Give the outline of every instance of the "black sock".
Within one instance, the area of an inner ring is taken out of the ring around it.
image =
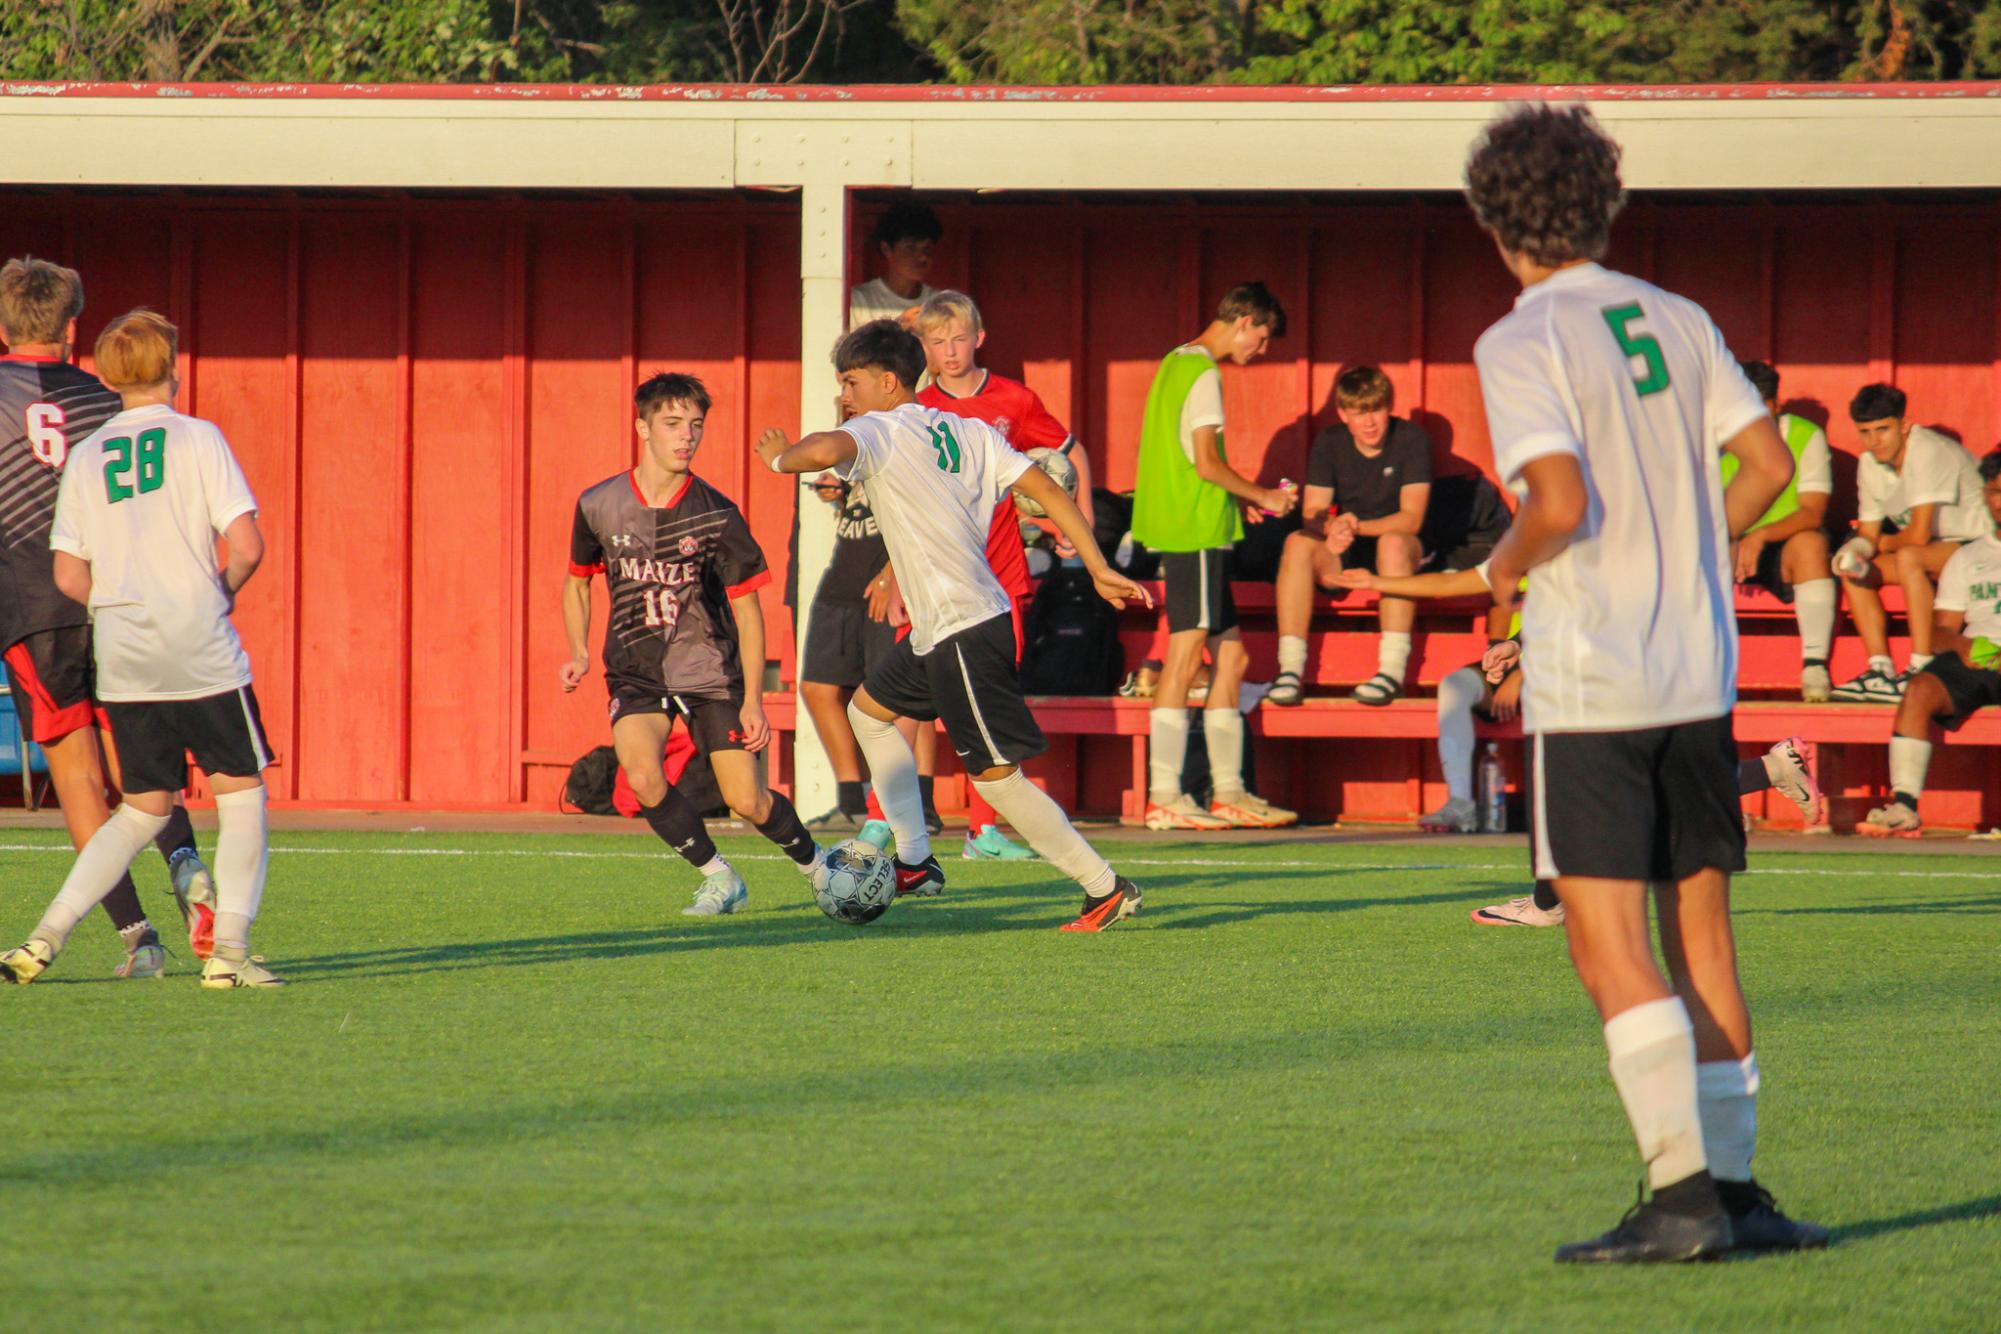
[[[1772,786],[1769,774],[1761,757],[1741,761],[1738,770],[1738,788],[1740,795],[1747,795],[1763,791]]]
[[[866,815],[867,803],[864,781],[860,780],[840,780],[838,784],[838,809],[845,814],[859,816]]]
[[[755,826],[759,833],[780,847],[790,859],[800,866],[811,866],[816,850],[813,838],[802,822],[792,802],[784,794],[772,793],[771,798],[771,810],[767,820]]]
[[[670,785],[660,804],[650,807],[641,806],[641,815],[658,836],[693,866],[700,869],[717,857],[717,850],[705,827],[699,812],[676,788]]]
[[[936,809],[934,795],[935,775],[920,775],[918,779],[923,811],[927,814],[936,815]]]
[[[1559,900],[1551,880],[1536,880],[1532,896],[1534,907],[1544,911],[1552,911],[1558,906]]]
[[[117,929],[122,932],[146,922],[147,918],[138,898],[130,873],[124,875],[102,901],[102,907]]]
[[[1654,1204],[1664,1211],[1688,1217],[1703,1217],[1719,1211],[1722,1206],[1715,1183],[1706,1168],[1676,1182],[1654,1189],[1652,1196]]]
[[[155,846],[171,868],[181,855],[196,852],[195,835],[186,808],[176,803],[170,810],[167,825],[154,839]]]
[[[1918,807],[1918,798],[1905,792],[1897,791],[1892,793],[1894,802],[1904,805],[1915,813]]]
[[[1818,667],[1825,668],[1828,664],[1827,659],[1803,658],[1802,666],[1807,668]]]
[[[1714,1179],[1714,1185],[1719,1198],[1727,1212],[1736,1217],[1749,1213],[1761,1203],[1761,1192],[1754,1181],[1734,1181],[1723,1179]]]

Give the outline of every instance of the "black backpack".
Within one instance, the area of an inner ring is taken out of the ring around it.
[[[614,748],[605,745],[594,748],[576,761],[571,768],[562,796],[568,807],[583,813],[597,815],[614,815],[613,791],[619,766]]]
[[[1123,673],[1124,652],[1118,637],[1118,613],[1098,595],[1088,572],[1075,568],[1060,568],[1044,579],[1028,610],[1021,681],[1025,693],[1036,695],[1100,696],[1115,693]]]

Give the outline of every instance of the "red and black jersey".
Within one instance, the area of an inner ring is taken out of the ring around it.
[[[691,697],[716,698],[742,695],[743,672],[730,600],[770,582],[766,561],[737,505],[703,480],[690,476],[678,493],[658,508],[645,503],[633,473],[625,471],[587,489],[577,501],[569,571],[580,578],[605,573],[612,607],[602,657],[608,681]]]
[[[122,409],[121,399],[86,371],[52,358],[0,356],[0,649],[41,631],[88,624],[88,611],[56,589],[49,540],[62,471],[70,450]]]
[[[1038,447],[1062,450],[1072,439],[1071,433],[1050,413],[1037,394],[1025,384],[987,371],[977,392],[958,397],[933,382],[918,393],[918,402],[937,410],[983,421],[997,429],[1014,448],[1024,453]],[[989,564],[1008,596],[1019,599],[1033,592],[1014,506],[1005,503],[996,508],[987,541]]]

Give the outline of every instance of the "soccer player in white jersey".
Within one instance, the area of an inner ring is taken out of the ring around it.
[[[1584,107],[1527,106],[1490,124],[1474,148],[1466,170],[1468,203],[1524,292],[1474,350],[1498,473],[1524,496],[1514,523],[1488,563],[1497,600],[1513,601],[1519,580],[1533,568],[1534,592],[1524,607],[1523,728],[1533,738],[1536,872],[1555,881],[1574,964],[1603,1021],[1613,1079],[1637,1138],[1653,1193],[1604,1236],[1558,1249],[1558,1261],[1678,1261],[1740,1249],[1789,1249],[1826,1243],[1826,1231],[1787,1219],[1751,1175],[1758,1070],[1728,919],[1730,875],[1745,865],[1732,726],[1737,652],[1730,547],[1791,480],[1791,458],[1768,413],[1708,316],[1692,302],[1597,265],[1623,197],[1615,146]],[[1652,956],[1646,897],[1654,885],[1667,977]],[[1715,462],[1720,448],[1740,465],[1726,490]]]
[[[1940,573],[1935,601],[1934,657],[1908,676],[1887,753],[1893,801],[1867,815],[1857,832],[1871,836],[1916,836],[1922,828],[1916,807],[1923,790],[1937,730],[1957,730],[1980,707],[2001,704],[2001,540],[1991,531],[1957,548]],[[1987,454],[1978,464],[1985,510],[1996,524],[2001,524],[2001,449]]]
[[[850,484],[864,482],[893,565],[897,569],[912,628],[856,691],[847,710],[896,841],[897,893],[928,896],[941,893],[945,881],[924,827],[912,751],[895,727],[897,716],[941,721],[978,791],[1044,859],[1084,887],[1083,911],[1064,931],[1100,931],[1138,913],[1142,894],[1080,837],[1061,808],[1021,772],[1019,765],[1047,747],[1019,686],[1011,601],[994,576],[985,552],[994,509],[1013,491],[1039,504],[1082,557],[1099,594],[1114,605],[1151,602],[1144,590],[1109,567],[1071,497],[989,424],[920,405],[913,395],[927,362],[919,338],[892,321],[879,319],[849,332],[833,350],[844,408],[856,413],[834,431],[814,433],[793,444],[776,428],[763,433],[757,451],[775,472],[808,473],[836,467]]]
[[[276,987],[283,981],[249,954],[249,931],[261,902],[267,863],[263,769],[270,761],[248,662],[229,617],[235,598],[263,558],[256,501],[220,429],[175,411],[177,329],[160,315],[141,308],[112,321],[94,348],[98,376],[122,399],[123,409],[77,447],[63,474],[51,536],[57,585],[92,612],[98,695],[108,714],[125,790],[123,803],[84,846],[57,896],[26,943],[0,956],[0,980],[29,983],[53,962],[75,925],[121,880],[134,859],[167,825],[175,793],[186,786],[189,751],[208,775],[218,807],[213,951],[203,966],[204,988]],[[229,549],[223,569],[214,563],[218,533]]]

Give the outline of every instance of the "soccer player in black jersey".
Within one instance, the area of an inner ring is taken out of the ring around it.
[[[120,397],[70,361],[85,293],[76,271],[27,256],[0,265],[0,407],[0,642],[12,697],[29,739],[41,745],[73,845],[80,849],[111,815],[106,797],[107,757],[99,739],[89,612],[56,587],[49,538],[61,476],[69,451],[121,409]],[[213,918],[213,881],[197,854],[186,810],[177,803],[158,843],[198,954],[204,957]],[[164,971],[164,953],[127,875],[102,902],[128,949],[120,977],[159,977]]]
[[[635,394],[639,464],[584,491],[577,503],[563,607],[570,657],[561,670],[562,688],[573,692],[589,670],[590,580],[602,572],[610,588],[610,613],[603,653],[614,747],[651,828],[705,877],[685,915],[711,916],[737,912],[747,900],[747,887],[709,838],[698,810],[666,780],[661,757],[676,715],[710,763],[723,799],[776,845],[816,884],[825,874],[822,854],[787,797],[771,792],[759,778],[753,756],[771,737],[761,702],[765,636],[758,592],[771,576],[738,506],[691,472],[712,398],[699,379],[685,374],[658,374],[640,385]]]

